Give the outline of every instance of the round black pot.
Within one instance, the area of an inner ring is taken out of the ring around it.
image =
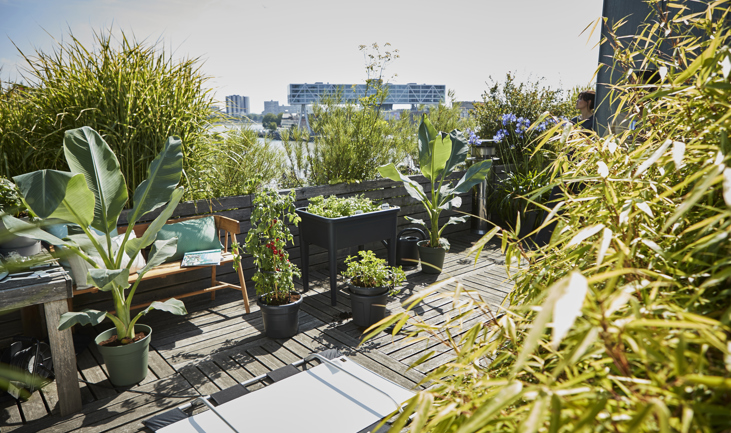
[[[418,243],[418,247],[421,264],[421,271],[430,274],[437,274],[441,273],[445,259],[446,251],[444,248],[439,247],[435,248],[424,246],[430,241],[425,240]]]
[[[301,304],[303,300],[303,295],[298,300],[290,304],[275,306],[268,305],[262,301],[261,296],[256,300],[262,313],[265,335],[270,338],[276,339],[283,338],[290,338],[298,333],[299,326],[298,315]]]
[[[351,301],[351,308],[353,316],[353,323],[358,326],[363,327],[368,327],[379,321],[385,317],[386,307],[389,288],[387,287],[368,288],[355,286],[348,283]]]

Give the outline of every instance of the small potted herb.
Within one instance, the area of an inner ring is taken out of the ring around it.
[[[347,268],[341,275],[348,278],[348,287],[350,292],[353,321],[357,326],[368,327],[385,317],[385,307],[388,296],[397,294],[401,289],[396,287],[405,280],[405,275],[401,267],[388,266],[385,260],[376,257],[373,251],[359,251],[359,256],[348,256],[345,261]]]
[[[294,211],[294,190],[285,196],[272,189],[265,189],[254,196],[251,220],[252,227],[248,232],[245,243],[245,250],[253,256],[257,271],[253,277],[258,298],[258,303],[263,315],[265,334],[271,338],[288,338],[298,333],[298,313],[303,297],[295,291],[293,278],[301,276],[300,270],[290,261],[286,247],[288,243],[294,244],[292,235],[287,225],[288,222],[297,225],[300,219]]]
[[[21,195],[16,186],[13,182],[6,178],[0,176],[0,218],[4,215],[10,215],[16,218],[20,218],[26,221],[36,216],[30,212],[21,198]],[[40,252],[40,240],[35,239],[10,233],[0,219],[0,254],[6,255],[13,250],[22,256],[30,256]]]

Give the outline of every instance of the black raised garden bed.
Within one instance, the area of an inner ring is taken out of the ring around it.
[[[336,305],[337,299],[337,249],[363,245],[367,243],[388,240],[388,262],[391,266],[395,265],[397,237],[397,219],[400,208],[395,206],[386,209],[350,216],[335,218],[327,218],[307,212],[305,207],[295,209],[301,219],[299,226],[302,267],[302,280],[304,291],[308,290],[309,245],[313,244],[327,249],[330,275],[331,299],[332,306]]]

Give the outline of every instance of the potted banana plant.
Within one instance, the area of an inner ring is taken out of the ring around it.
[[[183,195],[183,188],[178,186],[182,171],[182,144],[179,138],[170,137],[148,170],[148,177],[135,190],[132,209],[128,213],[128,231],[114,239],[111,233],[116,229],[118,219],[128,199],[127,188],[117,158],[102,137],[88,126],[65,132],[63,150],[71,172],[41,170],[13,177],[28,208],[42,220],[59,220],[79,226],[83,232],[61,239],[9,215],[2,215],[3,224],[12,232],[46,241],[53,245],[62,245],[88,262],[92,266],[87,275],[87,282],[112,295],[115,309],[115,313],[93,310],[65,313],[61,317],[58,329],[63,330],[76,324],[87,325],[99,325],[106,317],[115,327],[98,335],[95,340],[104,359],[111,382],[117,386],[126,386],[138,383],[147,375],[148,351],[152,330],[149,326],[138,323],[139,319],[154,308],[179,315],[188,314],[183,303],[175,298],[164,302],[155,302],[135,316],[131,315],[132,298],[143,275],[175,253],[177,245],[177,238],[156,242],[156,234],[170,216]],[[156,252],[139,272],[140,276],[131,288],[129,283],[130,267],[140,251],[154,243]],[[139,239],[132,236],[134,224],[144,215],[167,205]]]
[[[423,115],[419,128],[418,141],[420,171],[430,184],[428,194],[419,183],[400,173],[393,163],[379,167],[380,174],[395,181],[402,181],[409,195],[423,204],[429,217],[429,221],[405,217],[413,223],[426,227],[429,238],[418,243],[422,271],[426,273],[441,273],[445,256],[450,246],[449,242],[441,236],[444,229],[447,225],[466,222],[465,217],[450,217],[446,223],[440,225],[439,218],[442,211],[459,207],[462,201],[459,195],[468,191],[475,185],[484,180],[491,168],[492,160],[485,160],[472,165],[457,183],[453,187],[448,177],[466,158],[470,147],[462,132],[455,130],[449,133],[437,132],[427,117]]]

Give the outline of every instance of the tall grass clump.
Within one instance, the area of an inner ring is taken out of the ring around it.
[[[409,432],[485,432],[489,431],[552,432],[586,431],[607,432],[731,432],[731,232],[731,116],[728,109],[731,98],[731,7],[727,1],[705,4],[706,13],[696,13],[687,7],[698,2],[649,2],[654,12],[632,38],[618,38],[611,28],[606,42],[615,45],[615,72],[625,75],[613,91],[626,109],[631,130],[601,137],[568,129],[556,139],[567,152],[557,160],[556,183],[564,193],[545,222],[557,222],[548,246],[526,251],[510,232],[502,233],[508,269],[516,282],[508,310],[490,311],[486,303],[469,292],[455,292],[454,297],[471,296],[473,301],[458,304],[464,314],[454,315],[439,327],[414,322],[415,332],[429,333],[454,349],[452,360],[425,377],[431,386],[413,399],[391,431],[399,431],[413,414]],[[635,70],[658,70],[660,82],[650,85],[636,81]],[[374,333],[396,323],[395,332],[400,332],[405,313],[386,320]],[[429,291],[417,294],[404,304],[410,311]],[[564,129],[557,125],[548,137]]]
[[[203,136],[191,146],[191,153],[196,156],[189,161],[187,172],[193,199],[200,199],[241,195],[254,193],[260,186],[274,186],[279,182],[285,171],[284,153],[274,147],[270,139],[259,140],[257,131],[245,124],[238,127],[231,128],[224,133],[214,133]]]
[[[20,52],[26,63],[22,71],[23,80],[28,83],[28,88],[19,92],[3,90],[0,149],[4,173],[7,177],[39,169],[67,169],[62,150],[63,131],[89,125],[101,134],[117,156],[128,185],[136,186],[145,178],[148,165],[159,152],[167,136],[178,136],[183,140],[184,168],[189,166],[191,158],[195,158],[188,145],[197,141],[207,126],[212,100],[208,90],[203,87],[208,78],[200,70],[202,63],[198,58],[174,59],[161,42],[151,43],[130,38],[121,30],[116,38],[111,29],[94,33],[92,46],[86,46],[71,34],[66,41],[59,41],[50,52],[36,51],[32,53]]]

